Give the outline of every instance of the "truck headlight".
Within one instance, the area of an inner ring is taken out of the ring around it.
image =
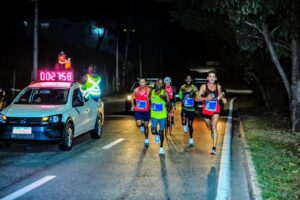
[[[5,115],[1,115],[0,113],[0,123],[6,123],[7,117]]]
[[[60,115],[52,115],[54,116],[50,116],[44,117],[42,118],[42,122],[48,122],[52,124],[60,122],[61,115],[60,117]]]

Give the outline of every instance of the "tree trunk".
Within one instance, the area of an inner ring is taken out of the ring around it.
[[[98,39],[96,47],[96,50],[100,50],[100,46],[101,46],[103,40],[107,30],[105,27],[104,32],[100,37],[99,31],[98,34]]]
[[[300,51],[298,42],[294,39],[293,39],[291,43],[292,61],[291,81],[291,103],[290,107],[291,113],[290,111],[291,120],[291,124],[292,132],[299,132],[300,130],[300,89],[299,70],[299,63]]]
[[[271,55],[272,60],[274,63],[281,77],[285,88],[288,96],[289,101],[289,105],[291,105],[291,89],[289,81],[285,72],[279,61],[278,57],[275,51],[271,40],[270,37],[268,30],[267,24],[263,23],[262,28],[262,33],[266,42],[268,49]]]

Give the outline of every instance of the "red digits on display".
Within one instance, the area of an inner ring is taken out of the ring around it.
[[[73,73],[68,71],[39,71],[39,80],[42,81],[61,81],[72,82],[73,80]]]

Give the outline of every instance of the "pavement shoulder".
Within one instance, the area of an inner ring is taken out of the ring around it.
[[[246,134],[244,130],[242,120],[240,119],[239,131],[241,135],[241,139],[243,147],[242,149],[243,149],[245,164],[246,175],[248,183],[251,199],[258,200],[262,200],[262,193],[258,183],[256,171],[254,166],[251,154],[249,147],[245,138],[245,134]]]

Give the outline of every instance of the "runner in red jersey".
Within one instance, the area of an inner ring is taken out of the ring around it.
[[[172,83],[172,79],[169,77],[165,77],[164,80],[165,86],[164,90],[168,93],[170,103],[170,107],[168,107],[169,118],[170,116],[171,118],[171,124],[172,126],[176,125],[174,123],[174,118],[176,107],[176,99],[175,94],[176,96],[176,91],[175,87],[171,85]]]
[[[148,134],[148,125],[150,118],[149,99],[150,89],[147,85],[146,87],[146,82],[145,78],[140,78],[139,83],[140,86],[134,89],[132,96],[131,104],[132,104],[131,110],[136,112],[135,113],[135,118],[137,127],[139,127],[141,132],[145,134],[145,139],[144,144],[147,149],[149,145]]]
[[[218,135],[217,128],[217,124],[219,119],[220,113],[220,102],[218,101],[222,100],[224,104],[226,103],[226,99],[222,96],[221,87],[222,86],[217,83],[217,77],[216,72],[212,71],[208,72],[207,80],[207,84],[202,84],[200,87],[199,93],[197,95],[196,101],[201,101],[203,102],[202,113],[207,126],[211,131],[212,141],[213,139],[213,145],[211,151],[211,155],[216,155],[216,148]]]

